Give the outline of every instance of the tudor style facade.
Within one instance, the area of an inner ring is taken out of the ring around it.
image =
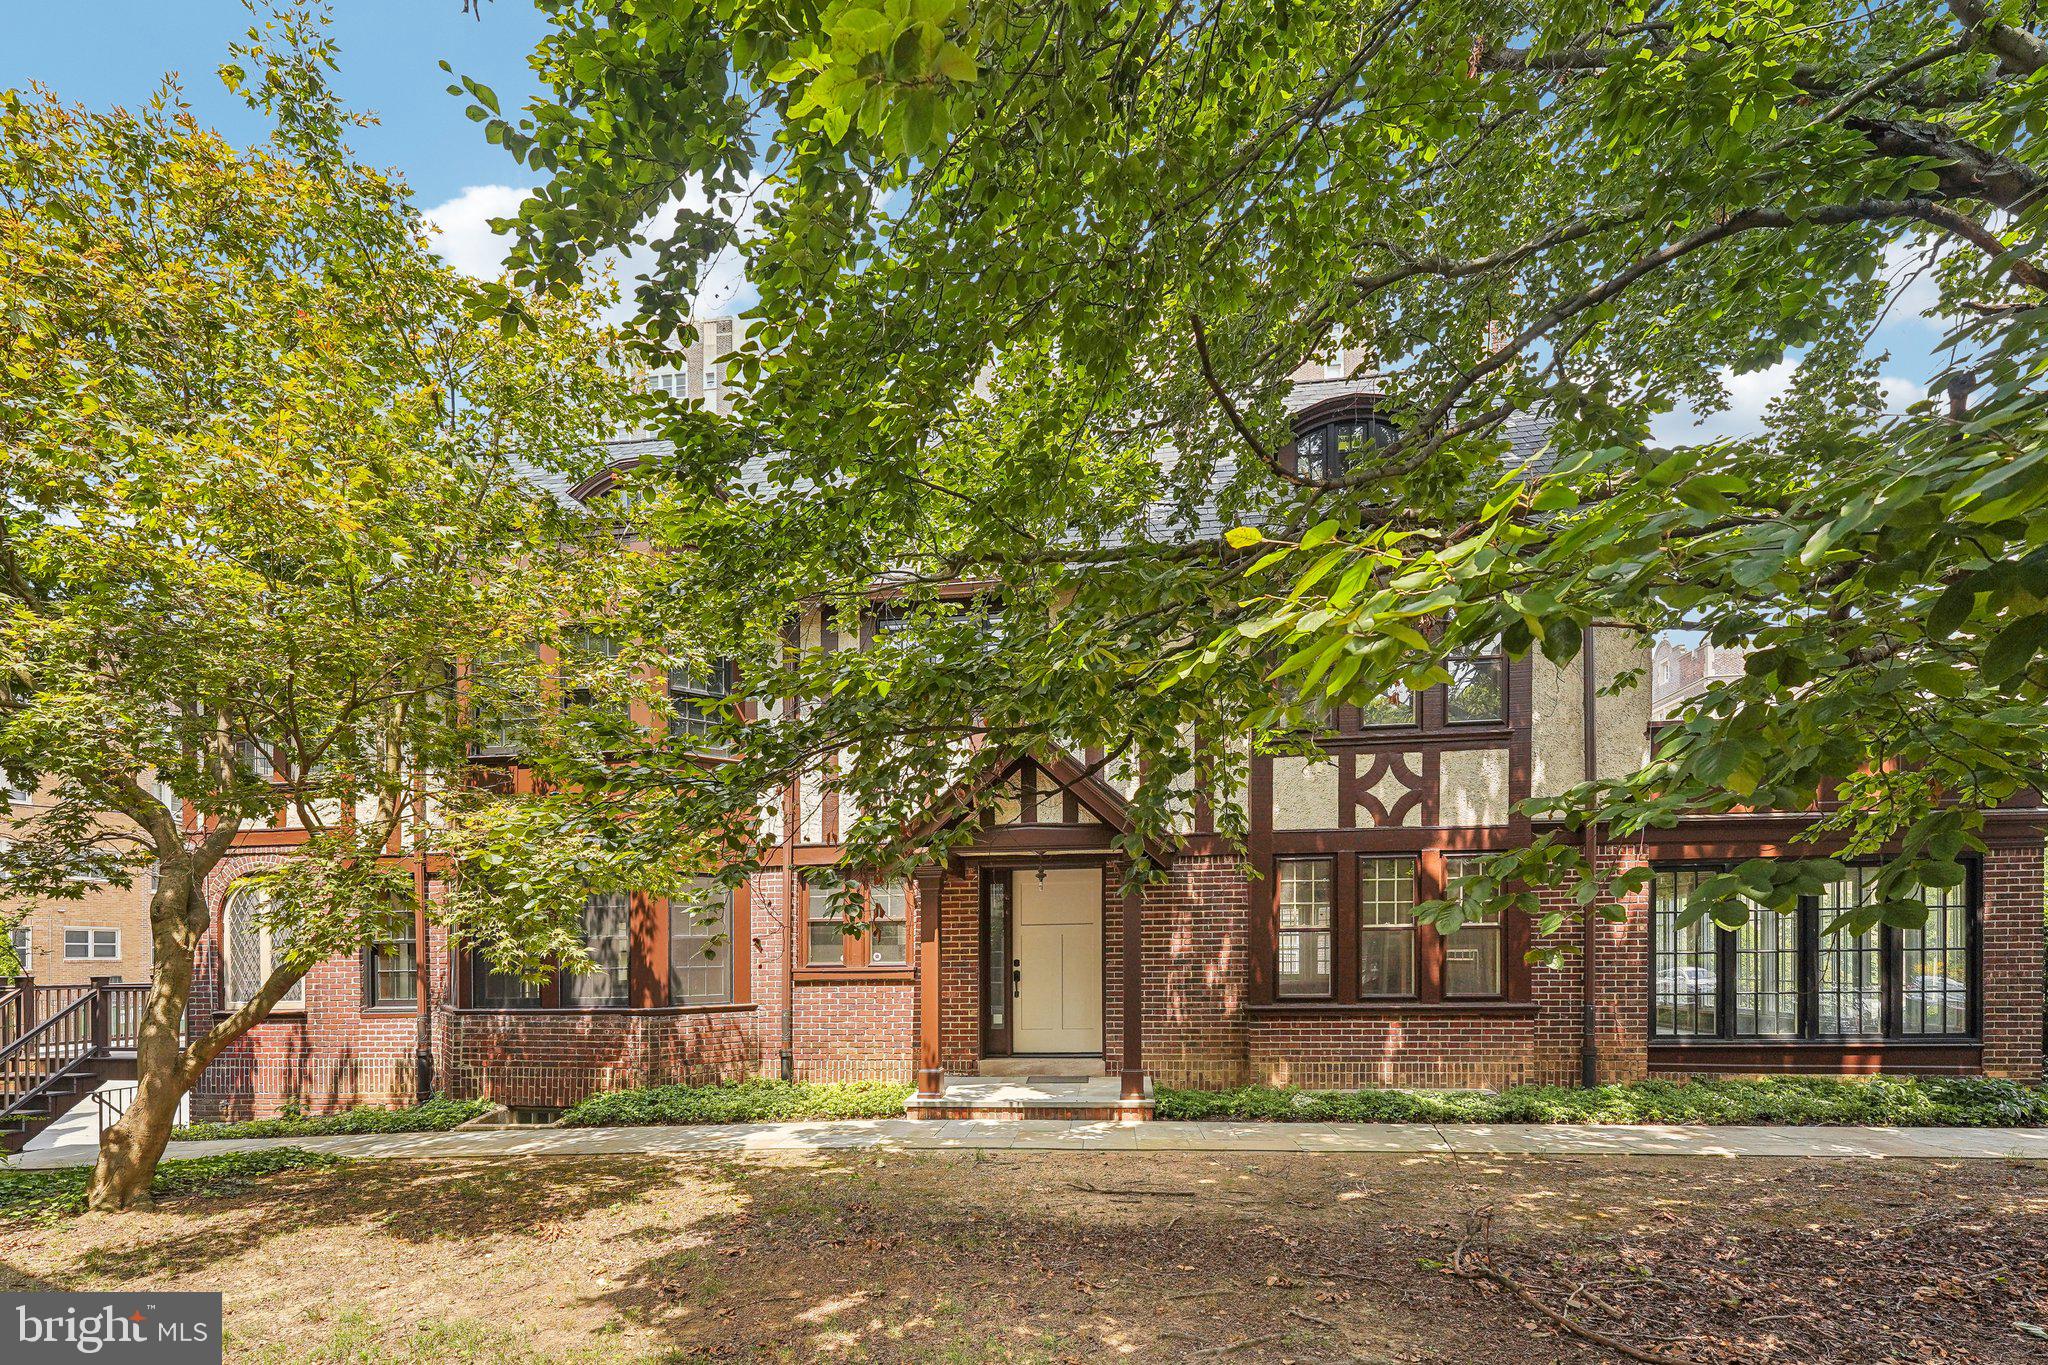
[[[409,1101],[432,1088],[546,1110],[610,1087],[755,1075],[917,1082],[911,1113],[948,1115],[947,1077],[1098,1070],[1123,1081],[1104,1115],[1143,1116],[1152,1084],[1487,1087],[1716,1073],[1941,1073],[2039,1079],[2042,1065],[2042,821],[2035,809],[1996,812],[1966,885],[1933,894],[1927,928],[1828,939],[1819,928],[1864,887],[1858,873],[1792,917],[1762,916],[1739,932],[1675,925],[1689,882],[1747,857],[1806,856],[1802,816],[1758,815],[1695,820],[1626,845],[1590,839],[1603,872],[1648,865],[1656,874],[1623,923],[1567,919],[1564,967],[1530,967],[1533,925],[1519,913],[1445,934],[1413,920],[1412,905],[1454,890],[1464,859],[1526,843],[1536,831],[1517,803],[1641,766],[1650,746],[1650,688],[1618,684],[1647,673],[1648,647],[1633,631],[1599,627],[1571,665],[1477,653],[1454,661],[1452,683],[1336,712],[1313,757],[1254,757],[1243,799],[1250,840],[1242,856],[1223,844],[1205,794],[1191,791],[1183,826],[1145,852],[1165,875],[1125,890],[1128,779],[1089,753],[1039,752],[940,808],[975,824],[967,839],[907,883],[872,888],[870,929],[850,939],[813,899],[806,873],[836,864],[847,817],[829,783],[814,774],[785,791],[768,868],[724,900],[720,927],[650,896],[590,898],[585,936],[602,971],[530,985],[494,976],[420,914],[410,936],[313,969],[300,992],[214,1062],[194,1095],[195,1113],[235,1115]],[[277,856],[299,836],[284,822],[251,834],[212,878],[216,927],[194,988],[196,1016],[224,1008],[259,975],[267,945],[229,884],[255,860]],[[1334,461],[1377,435],[1351,384],[1304,373],[1296,397],[1303,457]],[[814,610],[797,632],[804,649],[867,648],[873,623],[844,639]],[[718,679],[675,679],[672,702],[683,721]],[[416,869],[422,905],[439,891],[441,870],[429,860]]]

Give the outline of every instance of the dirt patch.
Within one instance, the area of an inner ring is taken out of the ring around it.
[[[2041,1360],[2048,1347],[2016,1325],[2048,1322],[2048,1169],[2030,1163],[1340,1155],[960,1152],[675,1159],[629,1157],[429,1163],[359,1162],[339,1172],[290,1173],[234,1197],[173,1202],[155,1212],[8,1229],[0,1255],[0,1287],[218,1289],[226,1292],[231,1361],[1052,1361],[1085,1360],[1527,1362],[1613,1360],[1612,1354],[1561,1335],[1523,1302],[1449,1272],[1452,1250],[1478,1219],[1493,1262],[1558,1309],[1643,1348],[1697,1361]]]

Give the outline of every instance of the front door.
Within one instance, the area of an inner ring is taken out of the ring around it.
[[[1011,875],[1011,911],[1015,978],[1011,1033],[1015,1053],[1098,1054],[1102,1051],[1102,870],[1097,866],[1019,869]]]

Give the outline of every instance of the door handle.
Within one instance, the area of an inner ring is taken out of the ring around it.
[[[1021,994],[1021,959],[1013,959],[1012,979],[1013,989],[1013,999]]]

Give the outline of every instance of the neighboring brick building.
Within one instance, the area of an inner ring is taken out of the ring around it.
[[[1538,832],[1517,803],[1644,763],[1653,708],[1648,687],[1605,696],[1608,684],[1651,663],[1631,631],[1593,629],[1587,654],[1567,666],[1477,653],[1457,660],[1454,684],[1337,713],[1316,757],[1256,758],[1244,797],[1251,835],[1243,858],[1223,844],[1201,799],[1169,840],[1147,850],[1166,875],[1138,893],[1124,893],[1127,779],[1083,754],[1044,752],[991,777],[957,808],[973,812],[973,838],[905,886],[876,889],[874,929],[852,941],[812,919],[805,873],[838,860],[841,810],[828,784],[811,777],[785,793],[774,858],[727,906],[732,952],[706,955],[703,928],[657,899],[592,897],[585,931],[604,972],[528,988],[493,977],[436,931],[314,969],[302,993],[217,1061],[194,1097],[199,1114],[408,1100],[426,1085],[546,1109],[606,1087],[748,1075],[911,1080],[935,1094],[945,1073],[1106,1070],[1136,1102],[1150,1081],[1215,1087],[1262,1080],[1321,1086],[1476,1086],[1733,1072],[1922,1072],[2040,1078],[2042,1057],[2042,848],[2040,811],[1999,812],[1967,886],[1935,895],[1927,929],[1842,942],[1819,935],[1827,913],[1865,890],[1859,873],[1792,917],[1761,916],[1741,932],[1675,925],[1689,879],[1745,857],[1805,855],[1798,816],[1702,819],[1596,855],[1605,874],[1648,863],[1657,879],[1623,924],[1569,922],[1563,933],[1577,952],[1559,969],[1525,964],[1533,926],[1518,914],[1444,935],[1414,921],[1408,907],[1454,888],[1462,857],[1519,846]],[[1342,375],[1303,373],[1295,400],[1300,455],[1334,466],[1374,434],[1369,392]],[[222,894],[240,862],[214,876],[220,919],[194,994],[194,1015],[209,1017],[268,959],[262,936]],[[843,640],[814,609],[797,632],[804,649],[867,648],[875,621]],[[1542,460],[1542,426],[1516,429],[1518,459]],[[240,856],[278,856],[291,832],[269,830]],[[613,447],[620,461],[652,448],[644,436]],[[1217,535],[1213,521],[1160,534]]]
[[[1738,648],[1713,645],[1702,638],[1685,641],[1661,639],[1653,645],[1651,667],[1651,702],[1653,719],[1673,718],[1685,703],[1701,695],[1714,683],[1740,677],[1744,671],[1745,652]]]
[[[16,957],[25,973],[43,985],[82,985],[97,976],[132,982],[149,980],[154,960],[148,912],[150,881],[145,874],[126,889],[107,883],[85,883],[79,899],[40,899],[25,909],[0,897],[0,925],[5,925]],[[10,822],[33,819],[40,806],[38,793],[16,791],[9,793],[13,816],[0,816],[0,840],[5,840]]]

